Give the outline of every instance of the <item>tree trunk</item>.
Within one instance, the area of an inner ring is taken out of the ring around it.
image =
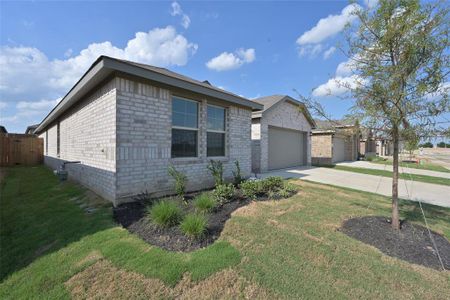
[[[391,225],[393,229],[398,230],[400,229],[399,215],[398,204],[398,193],[399,163],[399,137],[398,128],[394,126],[393,131],[393,170],[392,193],[392,218]]]

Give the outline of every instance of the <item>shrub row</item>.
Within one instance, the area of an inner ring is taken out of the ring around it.
[[[207,224],[207,219],[205,214],[212,211],[218,206],[228,202],[234,198],[236,193],[236,189],[233,184],[222,184],[217,184],[213,192],[204,192],[198,195],[193,201],[194,206],[197,212],[188,214],[184,217],[182,210],[174,201],[166,200],[162,200],[149,207],[147,213],[152,222],[162,227],[170,227],[180,225],[181,232],[190,237],[199,238],[206,232]],[[239,186],[242,193],[246,198],[255,199],[259,197],[267,197],[273,199],[291,197],[297,190],[296,186],[286,182],[280,177],[269,177],[262,180],[249,180],[241,182]]]
[[[266,179],[260,180],[247,180],[240,184],[240,188],[244,196],[251,199],[257,199],[258,197],[281,198],[286,198],[292,196],[297,190],[296,186],[285,181],[280,177],[267,177]]]

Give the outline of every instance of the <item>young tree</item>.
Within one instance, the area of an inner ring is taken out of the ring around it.
[[[408,151],[410,160],[412,159],[412,155],[414,150],[418,149],[420,139],[416,133],[416,131],[414,130],[408,130],[402,133],[402,139],[404,142],[404,147],[406,151]]]
[[[352,111],[361,118],[362,122],[368,122],[385,131],[389,134],[393,142],[392,218],[392,229],[400,229],[398,204],[399,148],[400,132],[405,130],[416,132],[418,136],[424,135],[435,127],[434,117],[449,110],[448,85],[444,88],[449,72],[449,58],[448,54],[449,38],[448,6],[442,2],[422,4],[417,0],[382,0],[374,10],[354,10],[359,20],[357,30],[350,33],[347,38],[349,47],[348,54],[355,84],[347,85],[356,101]]]
[[[376,8],[364,9],[355,3],[355,13],[357,21],[354,26],[348,26],[347,37],[348,48],[344,51],[350,59],[346,65],[352,74],[344,80],[336,80],[338,86],[347,88],[354,102],[352,113],[354,117],[360,120],[362,125],[382,132],[393,141],[392,219],[392,229],[400,229],[398,202],[399,152],[399,142],[402,131],[414,132],[418,138],[427,137],[431,132],[436,133],[435,117],[449,110],[449,86],[448,82],[449,72],[449,30],[448,3],[442,2],[420,4],[419,0],[380,0]],[[324,110],[318,101],[300,96],[309,108],[321,115],[325,115]]]

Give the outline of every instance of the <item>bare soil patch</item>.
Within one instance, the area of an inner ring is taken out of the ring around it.
[[[428,231],[425,227],[404,221],[401,226],[401,230],[397,231],[392,229],[388,219],[380,216],[369,216],[349,219],[344,222],[340,231],[353,238],[375,247],[388,256],[395,257],[409,262],[438,270],[442,270],[442,266],[440,262],[435,248],[430,238]],[[446,270],[450,270],[450,242],[443,236],[431,230],[431,234]]]
[[[234,211],[239,208],[248,204],[250,200],[238,199],[225,204],[208,214],[208,224],[206,232],[201,239],[192,239],[184,235],[181,231],[178,226],[167,228],[163,228],[151,223],[145,215],[146,202],[135,202],[123,204],[114,209],[114,217],[116,221],[131,232],[136,234],[145,241],[151,244],[167,250],[187,252],[208,246],[218,239],[226,222]]]
[[[189,273],[186,273],[183,278],[176,286],[172,287],[168,286],[158,279],[148,278],[140,274],[116,268],[107,260],[100,260],[83,271],[75,275],[64,284],[71,293],[72,298],[77,299],[272,299],[277,298],[266,290],[242,277],[235,271],[231,269],[227,269],[217,273],[199,282],[195,282],[191,280]]]

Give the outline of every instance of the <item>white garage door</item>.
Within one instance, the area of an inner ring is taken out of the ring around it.
[[[333,137],[333,163],[335,163],[345,161],[345,138]]]
[[[269,126],[269,135],[268,139],[269,143],[269,159],[268,166],[269,170],[285,168],[302,165],[304,165],[306,161],[306,153],[305,149],[306,141],[306,134],[301,131],[292,130]]]

